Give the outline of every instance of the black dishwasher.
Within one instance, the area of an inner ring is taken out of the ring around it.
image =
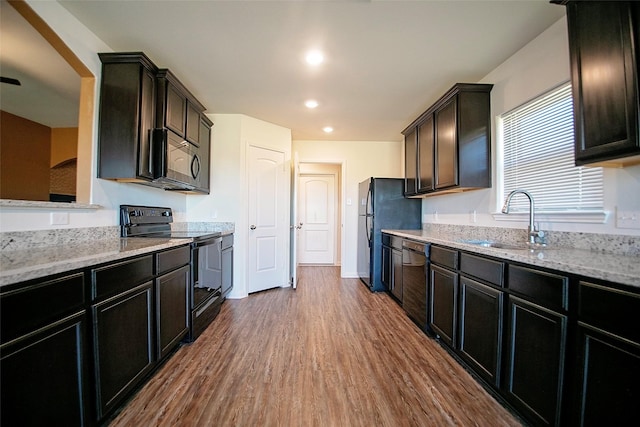
[[[402,263],[403,297],[403,308],[411,319],[420,326],[422,330],[426,330],[427,320],[427,289],[428,267],[428,245],[410,240],[403,240]]]

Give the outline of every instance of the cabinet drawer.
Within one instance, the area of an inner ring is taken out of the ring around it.
[[[568,278],[563,276],[522,267],[514,266],[508,266],[508,288],[515,293],[520,295],[529,297],[535,302],[543,306],[555,309],[568,310]]]
[[[191,250],[189,246],[184,246],[178,248],[161,252],[156,254],[156,264],[157,274],[161,274],[190,263]]]
[[[640,329],[637,322],[640,311],[640,295],[603,286],[581,281],[579,288],[579,299],[578,308],[579,320],[612,333],[634,341],[640,343]]]
[[[457,269],[458,263],[458,251],[437,246],[431,246],[430,255],[430,262],[453,269]]]
[[[504,270],[504,263],[464,253],[460,254],[460,268],[461,272],[486,281],[490,283],[501,287],[503,286]]]
[[[153,277],[153,255],[148,255],[142,257],[94,269],[92,269],[92,300],[106,296],[118,294],[149,280]]]
[[[2,342],[7,342],[59,318],[83,306],[85,302],[85,289],[84,274],[80,272],[28,286],[12,291],[2,293],[0,297],[0,322]]]

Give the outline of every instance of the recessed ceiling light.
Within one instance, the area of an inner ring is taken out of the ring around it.
[[[323,129],[323,130],[325,133],[329,133],[333,132],[334,129],[330,126],[325,126]]]
[[[305,101],[305,106],[310,109],[314,109],[315,108],[319,105],[317,101],[312,99],[310,100]]]
[[[310,65],[316,66],[323,62],[324,60],[324,56],[321,51],[315,50],[313,50],[308,52],[305,58],[307,63]]]

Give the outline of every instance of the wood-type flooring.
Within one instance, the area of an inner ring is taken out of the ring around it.
[[[437,342],[423,334],[387,294],[370,292],[358,279],[341,279],[338,267],[309,267],[301,267],[298,290],[280,288],[254,294],[245,299],[225,301],[219,316],[194,343],[181,347],[128,403],[112,422],[111,426],[432,426],[519,426],[519,422],[478,384]]]

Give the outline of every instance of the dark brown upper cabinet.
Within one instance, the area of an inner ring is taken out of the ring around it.
[[[417,133],[415,128],[404,134],[405,142],[405,190],[404,194],[406,198],[417,195],[417,166],[416,162],[417,154]]]
[[[157,74],[158,78],[157,121],[160,127],[167,127],[186,140],[194,145],[199,146],[200,125],[201,123],[200,119],[206,109],[171,72],[170,70],[164,69],[160,69]]]
[[[406,197],[421,197],[427,195],[491,187],[490,91],[494,85],[488,84],[468,84],[458,83],[402,132],[405,137],[405,175],[407,184],[414,182],[416,189],[412,192],[406,191]]]
[[[574,110],[575,136],[575,165],[620,166],[640,163],[638,57],[640,53],[639,42],[640,3],[632,1],[565,1],[557,0],[553,3],[566,4]]]
[[[156,102],[156,83],[155,76],[158,68],[142,53],[99,53],[102,64],[102,71],[100,100],[98,177],[106,179],[113,179],[147,183],[154,178],[152,167],[151,150],[151,129],[155,126]]]
[[[210,171],[211,149],[210,143],[211,139],[211,129],[213,125],[212,121],[204,115],[199,115],[199,148],[198,152],[200,156],[201,168],[199,176],[199,183],[196,189],[202,192],[209,193],[210,189]]]
[[[157,141],[151,141],[155,129],[169,129],[174,140],[186,141],[199,160],[200,172],[197,185],[193,189],[193,182],[188,182],[184,192],[193,190],[209,194],[210,144],[212,122],[204,114],[205,108],[169,70],[157,68],[148,57],[141,52],[126,53],[100,53],[102,71],[100,105],[98,178],[140,183],[161,188],[168,188],[160,179],[165,158]]]
[[[433,191],[435,182],[434,179],[434,156],[433,158],[435,138],[434,131],[435,129],[433,116],[428,116],[422,124],[417,127],[418,131],[418,160],[417,167],[420,172],[418,180],[417,189],[418,193],[423,193]]]

